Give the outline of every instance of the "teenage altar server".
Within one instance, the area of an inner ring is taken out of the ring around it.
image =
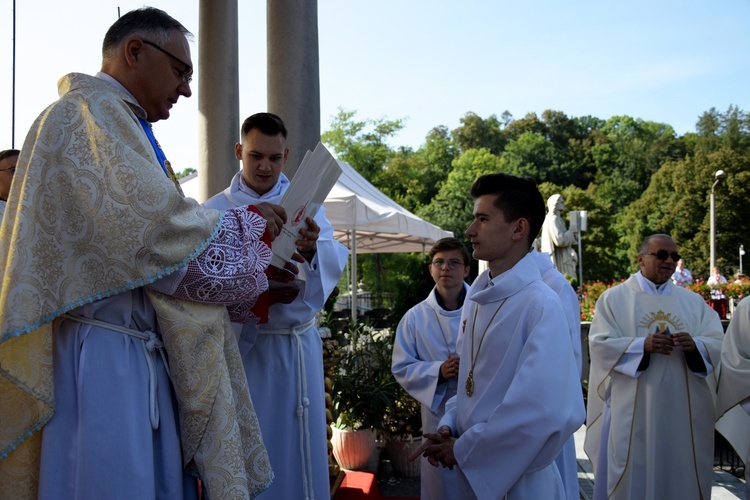
[[[565,495],[560,475],[554,460],[567,440],[584,422],[584,410],[579,379],[570,339],[559,331],[567,323],[558,296],[544,283],[529,251],[545,217],[544,202],[533,179],[499,173],[481,176],[472,187],[471,194],[475,200],[473,221],[465,233],[471,238],[474,258],[488,261],[488,269],[477,278],[469,290],[462,314],[458,351],[461,357],[457,395],[448,402],[437,433],[427,433],[423,451],[433,465],[457,466],[458,498],[496,499],[501,498],[526,498],[563,499]]]
[[[398,325],[392,359],[392,371],[396,379],[408,393],[421,403],[422,429],[431,431],[437,428],[440,418],[445,414],[445,402],[456,394],[458,371],[460,358],[457,353],[456,346],[462,308],[469,286],[464,282],[469,273],[469,253],[461,241],[456,238],[449,237],[440,240],[431,248],[429,272],[436,285],[426,299],[407,311]],[[421,498],[439,500],[456,498],[455,472],[451,469],[431,467],[424,457],[421,461]]]

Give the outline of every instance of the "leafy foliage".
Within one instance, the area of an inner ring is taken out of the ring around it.
[[[464,232],[472,219],[473,201],[468,194],[471,186],[478,177],[482,175],[499,171],[501,167],[499,158],[486,149],[472,150],[462,153],[460,157],[453,161],[452,170],[438,193],[430,203],[417,211],[417,215],[424,217],[428,221],[454,233],[457,238],[464,237]]]
[[[422,432],[421,419],[421,406],[419,402],[410,395],[399,384],[399,389],[395,395],[393,404],[387,409],[384,419],[383,431],[389,438],[398,440],[421,436]]]
[[[180,179],[186,177],[191,174],[197,172],[197,170],[193,168],[187,168],[183,170],[175,173],[175,178]]]
[[[374,329],[364,322],[353,325],[349,324],[347,331],[342,335],[334,333],[341,347],[332,377],[332,399],[335,424],[341,428],[369,428],[394,438],[420,435],[421,425],[421,405],[398,384],[391,372],[391,360],[395,336],[391,329]]]
[[[359,323],[349,326],[348,331],[340,341],[341,353],[332,375],[332,399],[335,424],[342,429],[348,427],[353,429],[366,428],[377,430],[382,429],[384,417],[398,395],[400,386],[392,375],[390,368],[393,343],[391,331],[387,329],[376,331],[365,324]]]
[[[420,149],[394,148],[389,145],[403,126],[403,120],[355,120],[355,112],[341,110],[333,119],[331,129],[322,139],[382,191],[414,213],[462,238],[471,218],[473,202],[467,193],[478,176],[499,171],[534,177],[545,196],[560,192],[566,200],[566,210],[587,210],[589,226],[582,239],[584,281],[621,279],[637,269],[634,257],[644,236],[658,232],[673,235],[694,276],[708,276],[709,244],[709,195],[716,170],[723,169],[728,176],[716,186],[717,263],[728,274],[733,274],[739,244],[747,244],[746,235],[750,233],[750,130],[750,116],[733,105],[724,113],[711,108],[697,120],[696,131],[678,137],[670,125],[622,115],[603,119],[589,116],[570,117],[558,110],[546,110],[540,116],[532,112],[517,120],[507,112],[483,118],[469,111],[460,120],[460,126],[450,131],[442,124],[432,129]],[[371,289],[393,292],[399,287],[409,287],[410,280],[426,278],[410,261],[391,257],[362,256],[359,273]],[[415,293],[398,307],[404,310],[422,299],[424,295]]]

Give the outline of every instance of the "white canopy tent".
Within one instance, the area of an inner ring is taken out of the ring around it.
[[[352,318],[356,320],[357,308],[356,292],[357,288],[357,253],[368,253],[423,252],[439,239],[452,236],[453,234],[421,219],[396,203],[375,187],[346,162],[338,161],[342,174],[323,204],[326,210],[326,216],[333,226],[335,238],[351,250],[351,272]]]
[[[334,237],[351,250],[351,273],[352,317],[356,319],[357,309],[356,297],[357,283],[357,253],[370,253],[423,252],[438,240],[453,234],[423,220],[399,205],[376,188],[346,162],[339,161],[342,174],[324,202],[327,217],[334,229]],[[194,196],[197,191],[196,174],[181,179],[181,186],[185,195],[203,201]]]
[[[326,209],[326,216],[334,228],[336,239],[356,253],[422,252],[440,238],[452,236],[451,232],[442,229],[421,219],[396,203],[376,188],[346,162],[338,161],[342,174],[323,204]]]

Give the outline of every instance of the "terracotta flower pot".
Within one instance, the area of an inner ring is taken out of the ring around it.
[[[387,441],[385,446],[389,456],[395,474],[401,477],[420,477],[420,467],[421,459],[414,460],[412,463],[408,461],[408,456],[422,444],[422,436],[411,440],[398,440],[392,439]]]
[[[348,429],[344,430],[333,427],[333,435],[331,441],[333,449],[333,454],[338,464],[342,469],[353,470],[360,470],[366,468],[375,449],[376,443],[375,433],[372,429],[354,430]]]

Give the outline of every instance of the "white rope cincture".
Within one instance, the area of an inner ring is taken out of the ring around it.
[[[305,500],[314,500],[314,492],[309,424],[309,411],[310,401],[308,397],[308,390],[306,376],[306,366],[300,337],[316,323],[315,317],[307,322],[297,327],[286,329],[271,329],[259,328],[259,334],[290,335],[294,340],[296,346],[297,368],[297,408],[296,412],[300,434],[300,454],[302,465],[302,476]]]
[[[163,342],[158,334],[152,331],[141,331],[128,328],[92,318],[62,314],[61,317],[80,323],[85,324],[120,333],[134,337],[143,341],[142,345],[149,373],[149,397],[150,419],[151,425],[154,430],[158,429],[160,416],[157,396],[158,380],[154,363],[151,353],[158,350],[162,358],[168,375],[169,375],[169,368]]]

